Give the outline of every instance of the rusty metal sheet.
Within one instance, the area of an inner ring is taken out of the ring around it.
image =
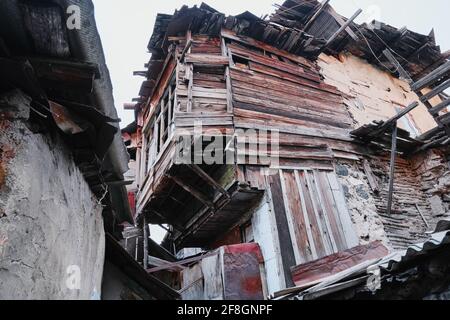
[[[390,251],[379,241],[368,244],[359,246],[334,254],[328,256],[321,259],[297,266],[291,269],[292,278],[296,286],[300,287],[306,284],[317,282],[328,277],[355,266],[363,262],[387,256]]]
[[[72,115],[68,109],[61,105],[55,102],[49,101],[50,107],[51,112],[56,124],[64,133],[74,135],[86,131],[78,125],[74,120],[74,115]]]
[[[263,263],[263,258],[258,244],[252,243],[250,244],[242,244],[223,247],[223,256],[224,272],[223,276],[224,290],[224,300],[260,300],[264,299],[261,276],[260,273],[260,264]]]

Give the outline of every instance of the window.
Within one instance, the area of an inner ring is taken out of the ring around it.
[[[153,124],[144,133],[144,166],[145,174],[147,174],[153,166],[156,161],[170,139],[173,132],[175,105],[176,88],[175,77],[173,77],[169,85],[163,94],[156,108],[157,112],[154,116]]]

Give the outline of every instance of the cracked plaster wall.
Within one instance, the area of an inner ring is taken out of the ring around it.
[[[13,96],[0,98],[0,299],[98,299],[100,295],[104,256],[104,235],[102,213],[102,208],[97,202],[72,158],[71,154],[59,137],[32,133],[25,123],[29,115],[28,99],[16,92]],[[78,266],[80,271],[79,289],[77,289],[77,273],[70,273],[70,266]]]

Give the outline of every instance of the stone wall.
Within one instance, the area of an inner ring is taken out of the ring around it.
[[[364,245],[376,241],[382,241],[387,248],[392,248],[384,227],[383,222],[377,211],[376,202],[366,176],[359,162],[351,161],[342,161],[336,164],[336,171],[339,181],[343,188],[346,201],[356,232],[359,238],[360,244]]]
[[[423,242],[429,238],[429,232],[433,231],[440,220],[450,219],[450,200],[448,196],[450,189],[450,170],[444,154],[435,150],[431,150],[409,159],[397,158],[395,172],[392,210],[390,214],[386,213],[389,184],[389,167],[390,163],[389,154],[368,158],[368,165],[371,170],[372,178],[380,189],[376,192],[372,190],[362,162],[352,161],[340,161],[336,166],[336,171],[344,190],[347,204],[361,244],[377,240],[383,241],[386,246],[392,249],[403,249],[413,244]]]
[[[29,116],[29,100],[18,92],[0,98],[0,299],[99,299],[100,295],[104,256],[104,234],[102,214],[102,208],[92,194],[80,171],[75,165],[70,153],[57,133],[51,134],[35,134],[29,128],[27,120]]]

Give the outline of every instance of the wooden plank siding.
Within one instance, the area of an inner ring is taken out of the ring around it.
[[[320,160],[336,158],[359,160],[359,151],[351,142],[349,135],[353,121],[344,104],[342,95],[335,87],[325,84],[321,79],[317,66],[313,63],[301,63],[293,57],[277,51],[270,52],[265,48],[257,47],[255,43],[251,41],[247,42],[243,39],[236,39],[227,34],[229,55],[231,56],[230,75],[233,105],[233,120],[235,129],[277,130],[280,135],[280,145],[279,150],[281,163],[307,159]],[[299,150],[303,147],[303,153]]]
[[[338,195],[341,191],[333,190],[335,181],[334,172],[322,170],[306,170],[279,170],[278,174],[270,176],[270,189],[280,235],[281,250],[287,250],[287,256],[285,266],[291,262],[290,256],[292,251],[297,265],[318,259],[357,246],[358,242],[347,208],[342,202],[343,194]],[[280,218],[283,213],[286,218]],[[289,233],[289,238],[285,233]]]

